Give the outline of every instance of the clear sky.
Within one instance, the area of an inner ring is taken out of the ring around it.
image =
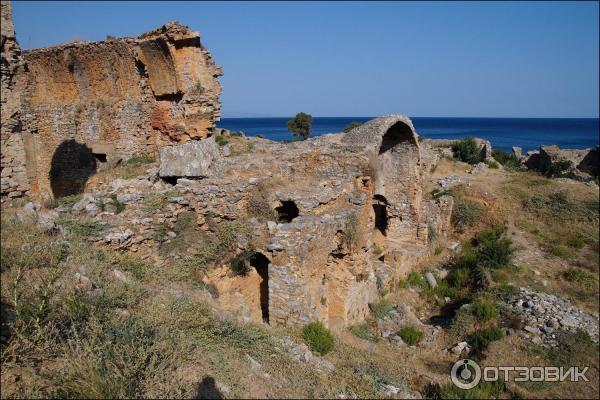
[[[417,116],[512,117],[598,117],[599,99],[599,41],[598,2],[564,2],[500,3],[319,2],[22,2],[14,1],[13,8],[17,37],[23,49],[54,45],[73,39],[101,40],[108,36],[135,36],[175,19],[200,32],[204,44],[224,70],[222,102],[223,116],[287,116],[303,111],[319,116],[372,116],[395,113]]]

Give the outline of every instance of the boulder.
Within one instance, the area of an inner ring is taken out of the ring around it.
[[[160,160],[159,175],[161,178],[170,177],[187,177],[200,178],[209,176],[210,168],[213,162],[220,157],[219,152],[219,147],[215,142],[213,137],[207,139],[191,141],[187,143],[177,146],[165,147],[160,150]]]

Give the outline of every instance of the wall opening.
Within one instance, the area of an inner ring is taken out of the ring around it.
[[[98,153],[92,153],[97,163],[106,163],[107,161],[107,156],[106,154]]]
[[[58,146],[53,155],[49,175],[50,184],[53,195],[56,198],[82,193],[88,178],[97,171],[97,161],[90,148],[71,139],[64,141]]]
[[[262,253],[250,250],[245,250],[236,256],[231,262],[231,267],[234,273],[239,276],[245,276],[254,268],[257,272],[260,278],[259,284],[256,293],[259,300],[262,318],[264,322],[269,323],[269,284],[268,271],[269,259]]]
[[[375,195],[373,199],[373,206],[375,217],[375,228],[379,230],[386,237],[388,226],[388,218],[387,211],[388,203],[384,196],[380,195]]]
[[[381,154],[389,150],[398,144],[403,141],[409,140],[413,140],[413,134],[411,128],[406,124],[402,122],[398,121],[387,130],[382,139],[382,143],[379,152]]]
[[[261,308],[262,318],[264,322],[269,323],[269,284],[268,271],[269,259],[263,254],[259,252],[254,252],[250,259],[250,265],[255,268],[259,275],[261,279],[259,286],[260,304]]]
[[[294,201],[281,201],[281,206],[275,208],[278,215],[278,219],[283,222],[289,223],[295,218],[299,215],[299,210]]]

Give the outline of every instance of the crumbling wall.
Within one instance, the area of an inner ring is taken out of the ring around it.
[[[112,164],[136,154],[157,154],[159,148],[176,143],[181,143],[210,136],[220,115],[219,95],[222,88],[217,79],[221,72],[209,53],[201,44],[199,34],[178,23],[168,23],[160,28],[135,38],[109,39],[99,42],[78,42],[23,52],[22,59],[12,58],[9,69],[4,67],[5,53],[10,55],[15,43],[14,34],[4,22],[10,20],[10,4],[3,2],[2,132],[3,140],[2,158],[3,178],[2,195],[11,194],[12,198],[25,193],[28,189],[26,177],[30,181],[32,193],[56,197],[80,191],[88,177],[104,163]],[[13,118],[14,122],[5,121],[5,103],[15,104],[16,114],[7,109],[7,118]],[[76,155],[75,159],[65,160],[67,154]]]
[[[1,115],[0,136],[1,148],[0,169],[1,178],[0,193],[10,198],[20,197],[30,192],[30,181],[28,177],[26,165],[25,143],[30,142],[32,138],[22,134],[22,123],[20,118],[22,114],[20,104],[21,93],[18,84],[18,71],[23,68],[20,48],[16,40],[14,27],[12,21],[11,2],[3,1],[0,3],[1,27],[1,41],[0,64],[1,86],[0,99]]]

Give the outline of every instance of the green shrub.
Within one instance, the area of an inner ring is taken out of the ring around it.
[[[351,333],[357,337],[371,342],[377,342],[378,338],[376,334],[368,323],[365,322],[357,325],[354,325],[351,329]]]
[[[474,139],[471,137],[466,137],[461,140],[456,142],[452,145],[452,149],[454,157],[459,160],[471,164],[478,164],[481,160],[481,150]]]
[[[333,350],[335,342],[333,334],[320,322],[312,322],[303,327],[303,338],[312,351],[320,355],[324,355]]]
[[[451,270],[447,275],[446,280],[451,287],[458,288],[463,288],[468,286],[471,280],[470,269],[463,267],[464,268],[459,268]]]
[[[477,237],[477,242],[476,249],[478,265],[487,268],[491,268],[493,269],[507,266],[511,263],[513,254],[515,250],[512,244],[512,240],[505,236],[506,228],[493,228],[481,232]]]
[[[476,318],[480,321],[488,321],[494,319],[498,317],[498,312],[497,308],[495,304],[491,302],[486,300],[481,301],[476,303],[473,307],[473,313]]]
[[[505,167],[505,168],[515,170],[520,168],[521,162],[514,154],[499,150],[494,150],[492,153],[493,158]]]
[[[585,286],[590,286],[594,285],[597,279],[596,275],[586,270],[577,268],[570,268],[562,272],[562,277],[568,281],[581,284]]]
[[[126,205],[122,202],[119,201],[116,194],[111,194],[110,197],[111,203],[115,208],[115,214],[118,214],[125,210]]]
[[[400,286],[403,287],[419,287],[423,288],[427,285],[425,280],[422,275],[415,271],[412,271],[407,277],[406,279],[400,282]]]
[[[548,177],[559,177],[564,176],[567,171],[573,168],[573,163],[569,160],[559,160],[552,163],[549,167],[542,171],[543,174]]]
[[[452,212],[451,221],[454,226],[460,228],[467,227],[471,227],[477,224],[484,210],[482,206],[478,203],[464,200],[461,200],[456,203],[453,208]]]
[[[363,123],[358,121],[354,121],[350,123],[344,128],[343,132],[347,133],[354,129],[355,128],[362,125]]]
[[[410,346],[418,344],[423,338],[423,334],[420,330],[413,326],[406,326],[401,329],[398,333],[404,342]]]
[[[462,337],[469,333],[470,330],[475,323],[475,319],[472,311],[470,306],[464,306],[457,310],[452,320],[450,328],[450,332],[454,335],[458,337]]]
[[[374,303],[369,304],[371,311],[376,319],[382,319],[390,314],[394,308],[392,304],[388,301],[383,298],[381,301]]]
[[[499,164],[496,162],[492,160],[486,160],[485,163],[488,167],[489,168],[493,169],[497,169],[499,168]]]
[[[215,141],[219,146],[223,146],[229,143],[229,141],[225,136],[219,135],[217,136],[215,136]]]
[[[490,343],[502,339],[504,336],[503,331],[496,326],[491,326],[491,327],[484,329],[479,330],[474,333],[471,339],[472,344],[474,349],[480,352],[486,350]]]

